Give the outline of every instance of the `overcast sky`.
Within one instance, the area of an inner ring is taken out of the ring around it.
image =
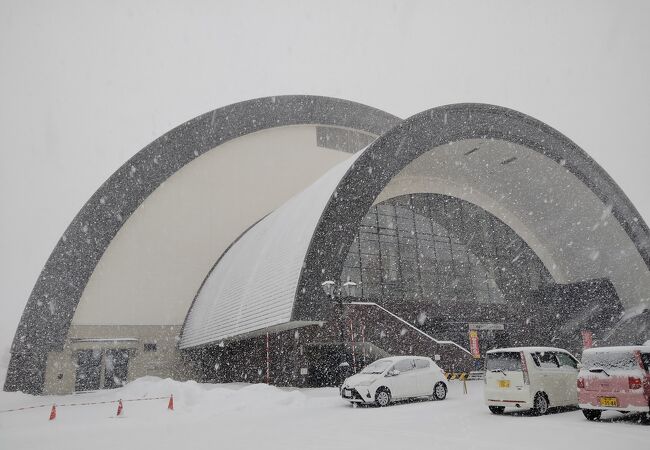
[[[246,99],[278,94],[318,94],[358,101],[404,117],[435,106],[461,102],[487,102],[513,108],[544,121],[576,142],[610,173],[646,219],[650,219],[650,154],[646,137],[650,123],[650,1],[626,1],[388,1],[175,1],[0,1],[0,282],[0,362],[6,353],[27,298],[43,266],[59,237],[86,200],[119,166],[148,143],[183,122],[209,110]]]

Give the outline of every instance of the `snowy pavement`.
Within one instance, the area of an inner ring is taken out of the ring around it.
[[[40,404],[93,402],[148,397],[166,397],[174,393],[175,411],[167,411],[167,399],[146,401],[124,402],[124,418],[115,418],[116,403],[59,408],[56,420],[48,421],[49,407],[0,414],[0,449],[123,449],[140,448],[163,449],[394,449],[421,448],[462,449],[512,449],[524,447],[528,449],[648,449],[650,426],[634,417],[623,416],[617,413],[606,414],[602,422],[587,422],[579,411],[557,412],[541,417],[518,414],[492,415],[482,403],[482,382],[468,382],[469,394],[464,396],[460,382],[452,382],[448,398],[443,402],[421,401],[394,405],[386,408],[354,408],[339,398],[336,389],[283,389],[265,385],[215,385],[144,378],[118,390],[63,396],[35,397],[19,393],[0,392],[0,410]]]

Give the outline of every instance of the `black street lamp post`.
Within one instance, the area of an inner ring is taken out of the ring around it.
[[[332,302],[336,302],[338,304],[339,314],[339,339],[340,343],[339,352],[339,364],[340,374],[343,374],[345,367],[350,365],[346,360],[345,340],[344,342],[345,330],[343,296],[340,288],[337,289],[336,283],[330,279],[321,283],[323,290]],[[356,283],[349,280],[342,285],[342,287],[346,297],[354,297],[356,292]]]

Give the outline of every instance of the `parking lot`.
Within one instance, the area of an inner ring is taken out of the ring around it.
[[[482,381],[468,382],[468,394],[463,394],[461,382],[451,381],[448,399],[439,402],[423,401],[396,404],[385,408],[353,407],[341,400],[335,388],[305,389],[287,389],[264,385],[229,384],[215,385],[144,378],[117,390],[55,397],[34,397],[18,393],[0,393],[0,410],[45,403],[65,404],[175,395],[175,411],[168,411],[166,400],[124,402],[124,418],[115,418],[115,403],[81,406],[60,406],[55,420],[48,421],[49,407],[0,414],[0,448],[25,449],[44,448],[79,449],[92,447],[98,449],[132,448],[179,449],[183,448],[264,449],[298,448],[311,449],[387,449],[422,448],[505,449],[526,447],[530,449],[569,448],[646,448],[650,427],[636,416],[609,413],[599,422],[588,422],[579,410],[556,412],[541,417],[519,414],[492,415],[482,403]]]

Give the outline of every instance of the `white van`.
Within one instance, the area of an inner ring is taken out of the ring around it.
[[[567,351],[563,349],[548,347],[518,347],[491,350],[486,353],[486,369],[484,394],[486,403],[493,414],[502,414],[506,407],[532,410],[539,415],[545,414],[550,407],[578,405],[576,384],[578,373],[578,360]]]

